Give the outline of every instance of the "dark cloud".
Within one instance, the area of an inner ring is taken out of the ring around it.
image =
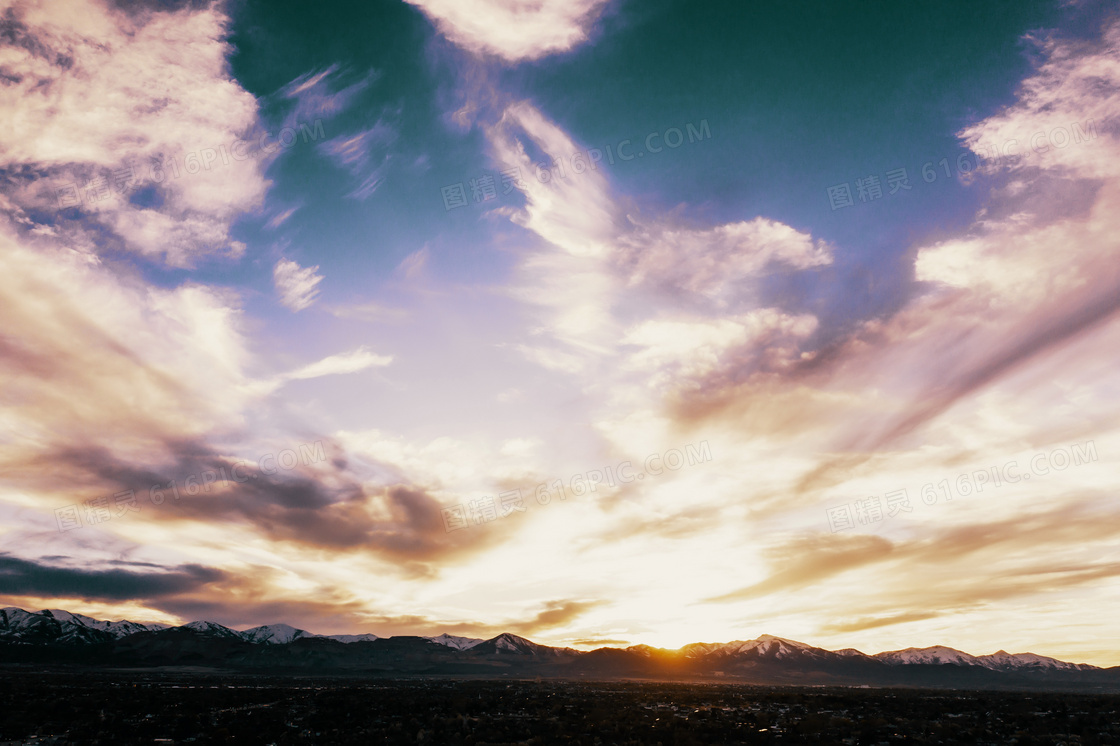
[[[224,456],[200,439],[163,441],[161,450],[169,456],[169,462],[155,467],[124,461],[102,446],[66,447],[25,463],[18,474],[25,483],[62,492],[97,489],[109,494],[132,490],[143,510],[130,520],[191,520],[212,523],[242,522],[253,526],[269,539],[338,552],[351,551],[371,552],[402,563],[402,568],[413,574],[431,574],[433,563],[490,546],[501,537],[490,525],[471,526],[448,532],[442,514],[443,504],[424,489],[407,483],[368,488],[346,468],[348,464],[337,444],[323,438],[325,458],[309,463],[298,446],[288,449],[304,460],[291,469],[278,468],[275,455],[256,464]]]
[[[197,591],[227,578],[226,572],[196,564],[186,564],[160,571],[119,569],[89,569],[45,564],[0,553],[0,594],[15,595],[74,597],[92,601],[121,601],[154,599]]]
[[[531,621],[510,626],[527,635],[566,624],[580,616],[589,610],[606,603],[600,600],[588,601],[562,600],[548,602],[543,610],[538,613]]]
[[[626,646],[632,643],[628,640],[613,639],[603,638],[585,638],[571,641],[571,645],[590,647]]]
[[[212,0],[112,0],[112,5],[131,14],[140,14],[154,12],[177,12],[184,9],[201,10],[209,7],[213,4]]]
[[[862,617],[851,621],[831,623],[821,628],[821,634],[849,633],[899,624],[936,618],[942,614],[936,611],[922,611],[920,612],[908,612],[880,617]]]
[[[24,50],[33,56],[44,59],[60,67],[67,69],[73,64],[73,60],[66,54],[53,52],[21,19],[15,7],[8,7],[0,18],[0,47],[7,46],[19,48]]]

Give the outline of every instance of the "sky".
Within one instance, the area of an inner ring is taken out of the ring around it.
[[[975,654],[1027,651],[1094,665],[1120,665],[1115,621],[1120,613],[1120,381],[1113,351],[1120,346],[1120,11],[1097,0],[709,3],[662,0],[374,0],[359,3],[1,0],[0,21],[0,605],[174,624],[203,619],[237,627],[284,622],[319,633],[521,635],[557,646],[679,645],[776,635],[831,649],[886,650],[944,644]]]

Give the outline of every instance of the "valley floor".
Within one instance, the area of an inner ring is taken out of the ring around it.
[[[1120,695],[1056,694],[897,689],[758,687],[740,685],[503,680],[419,680],[395,681],[325,678],[284,678],[144,671],[132,673],[6,673],[0,680],[0,744],[319,744],[719,744],[723,743],[934,744],[1120,744]]]

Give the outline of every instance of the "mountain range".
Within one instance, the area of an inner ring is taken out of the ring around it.
[[[125,621],[109,622],[57,609],[31,612],[16,608],[0,609],[0,666],[76,665],[122,667],[192,667],[262,673],[339,673],[384,676],[498,676],[615,679],[621,678],[730,680],[762,684],[877,686],[929,686],[954,688],[1120,690],[1120,667],[1104,668],[1027,653],[998,653],[976,656],[946,647],[911,648],[869,655],[853,649],[831,651],[767,634],[754,640],[719,643],[694,643],[673,651],[644,645],[586,651],[546,646],[507,632],[487,640],[446,635],[433,636],[319,635],[281,623],[238,631],[213,622],[198,621],[176,627]]]

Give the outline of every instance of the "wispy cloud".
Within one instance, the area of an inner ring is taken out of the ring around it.
[[[404,309],[388,307],[377,302],[359,302],[350,304],[334,306],[327,309],[331,314],[339,318],[354,319],[361,321],[370,322],[398,321],[406,318],[408,314]]]
[[[322,275],[316,274],[319,269],[318,265],[306,268],[302,267],[294,261],[286,259],[281,259],[275,265],[273,271],[274,286],[280,298],[281,303],[293,311],[298,312],[312,306],[319,294],[318,284],[324,279]]]
[[[349,84],[342,84],[340,80],[346,72],[337,63],[322,69],[302,74],[283,87],[279,92],[282,97],[294,102],[294,106],[285,121],[288,126],[297,126],[301,122],[309,122],[317,119],[336,117],[354,104],[356,98],[380,79],[380,73],[372,69]]]
[[[379,71],[371,70],[351,83],[343,85],[342,80],[351,76],[337,64],[298,76],[280,91],[283,97],[295,103],[285,120],[287,126],[296,127],[300,124],[318,119],[331,119],[354,107],[363,93],[377,82],[382,75]],[[340,167],[350,172],[358,181],[358,185],[348,196],[360,200],[368,198],[381,185],[392,157],[391,147],[398,137],[398,131],[388,122],[392,112],[388,112],[371,126],[356,132],[339,135],[319,144],[319,150]]]
[[[587,40],[590,26],[606,4],[607,0],[463,0],[407,0],[420,8],[435,22],[438,29],[451,41],[469,51],[480,55],[492,55],[509,62],[535,59],[551,54],[567,51]]]
[[[418,277],[422,274],[430,255],[427,245],[405,257],[400,263],[397,268],[397,272],[407,279],[414,279]]]
[[[380,367],[389,365],[392,361],[392,356],[377,355],[373,353],[366,347],[362,346],[350,352],[331,356],[283,375],[283,379],[296,380],[315,378],[330,375],[335,375],[353,373],[372,367]]]
[[[340,136],[327,141],[319,147],[340,166],[350,171],[360,182],[358,186],[349,196],[361,200],[368,198],[380,186],[392,156],[389,149],[398,136],[396,130],[380,119],[374,126],[354,134]]]
[[[298,206],[277,211],[269,218],[265,225],[268,229],[273,230],[278,228],[300,209]]]

